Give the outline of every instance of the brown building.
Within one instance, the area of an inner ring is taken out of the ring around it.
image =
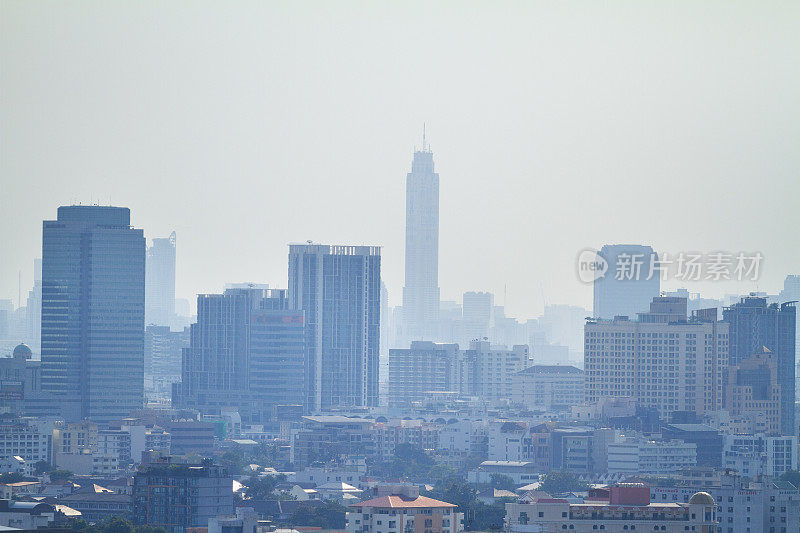
[[[762,350],[741,361],[738,365],[729,367],[728,371],[726,391],[726,407],[732,418],[744,420],[750,427],[746,428],[748,433],[765,433],[769,435],[781,435],[781,390],[778,382],[777,359],[776,355],[763,346]]]

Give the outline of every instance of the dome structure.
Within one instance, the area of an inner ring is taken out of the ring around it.
[[[690,498],[689,503],[691,505],[709,505],[714,506],[715,502],[714,498],[707,492],[697,492]]]
[[[24,357],[26,359],[30,359],[32,356],[32,352],[30,348],[25,344],[21,343],[14,348],[13,353],[14,358],[20,357]]]

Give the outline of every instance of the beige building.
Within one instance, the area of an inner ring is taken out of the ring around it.
[[[778,382],[777,357],[771,351],[764,347],[761,353],[754,354],[728,369],[728,378],[726,390],[726,407],[733,420],[742,419],[748,421],[753,433],[765,433],[769,435],[781,435],[781,390]]]
[[[506,527],[508,531],[519,533],[561,533],[565,531],[580,533],[594,533],[602,530],[608,533],[649,532],[683,533],[687,531],[698,533],[713,533],[717,531],[716,518],[716,503],[709,494],[702,492],[694,494],[688,503],[650,503],[650,488],[642,484],[628,484],[590,490],[588,498],[582,503],[569,503],[566,499],[554,498],[536,498],[527,502],[506,504]]]
[[[728,358],[728,324],[717,321],[715,315],[703,313],[699,316],[686,319],[686,298],[662,297],[653,299],[650,313],[640,313],[636,322],[620,316],[612,320],[593,319],[585,324],[585,349],[586,401],[591,404],[607,398],[632,398],[639,406],[657,409],[662,419],[677,411],[691,411],[700,415],[722,409],[724,405],[723,385]]]
[[[463,531],[463,514],[455,512],[456,505],[419,495],[419,487],[406,485],[376,487],[376,497],[352,505],[347,515],[347,533],[457,533]]]

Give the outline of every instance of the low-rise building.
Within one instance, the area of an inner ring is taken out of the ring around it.
[[[25,418],[10,416],[4,416],[0,421],[0,457],[9,457],[18,456],[27,461],[34,463],[40,461],[45,461],[52,464],[53,460],[53,443],[54,421],[43,419]]]
[[[605,489],[591,489],[587,499],[581,503],[572,503],[562,498],[536,498],[526,503],[506,503],[506,526],[509,531],[523,533],[559,533],[566,531],[592,533],[602,530],[612,533],[622,533],[628,531],[682,533],[689,531],[712,533],[716,531],[716,504],[712,496],[703,492],[694,494],[687,503],[651,503],[649,488],[640,484],[628,484]]]
[[[476,468],[467,473],[467,478],[470,483],[481,484],[487,484],[491,482],[493,475],[501,475],[510,477],[517,485],[523,485],[538,481],[540,472],[535,463],[531,461],[497,461],[489,460],[483,462]]]
[[[394,490],[379,487],[377,494],[373,498],[351,505],[352,510],[347,512],[347,533],[362,533],[416,532],[457,533],[463,531],[463,514],[456,512],[456,505],[420,495],[416,487],[402,486]]]

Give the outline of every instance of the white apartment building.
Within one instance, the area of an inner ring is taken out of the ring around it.
[[[581,369],[568,365],[532,365],[513,375],[512,402],[519,404],[530,410],[540,410],[547,411],[568,410],[573,406],[581,405],[584,401],[584,373]]]
[[[34,463],[40,461],[46,461],[52,464],[53,460],[53,439],[54,425],[52,421],[27,418],[18,418],[3,422],[0,426],[0,458],[21,457],[24,461]]]
[[[463,352],[459,370],[461,389],[462,394],[478,397],[486,403],[495,404],[511,400],[514,378],[516,374],[532,364],[527,345],[516,345],[511,349],[504,347],[492,346],[488,341],[471,341],[470,349]]]
[[[612,320],[592,320],[586,323],[584,331],[585,343],[586,401],[591,404],[606,398],[633,398],[640,406],[657,409],[661,417],[667,419],[674,411],[690,411],[702,415],[724,407],[723,380],[728,358],[728,324],[708,318],[687,320],[685,298],[662,298],[653,299],[650,313],[640,313],[636,322],[620,316]]]
[[[763,435],[723,435],[722,467],[736,470],[741,476],[752,477],[763,475],[775,478],[790,470],[796,470],[798,466],[798,436],[767,436]]]
[[[697,445],[693,443],[687,443],[679,440],[661,441],[650,440],[642,437],[626,437],[617,442],[607,444],[608,474],[641,474],[670,475],[683,468],[696,466],[697,460]]]

